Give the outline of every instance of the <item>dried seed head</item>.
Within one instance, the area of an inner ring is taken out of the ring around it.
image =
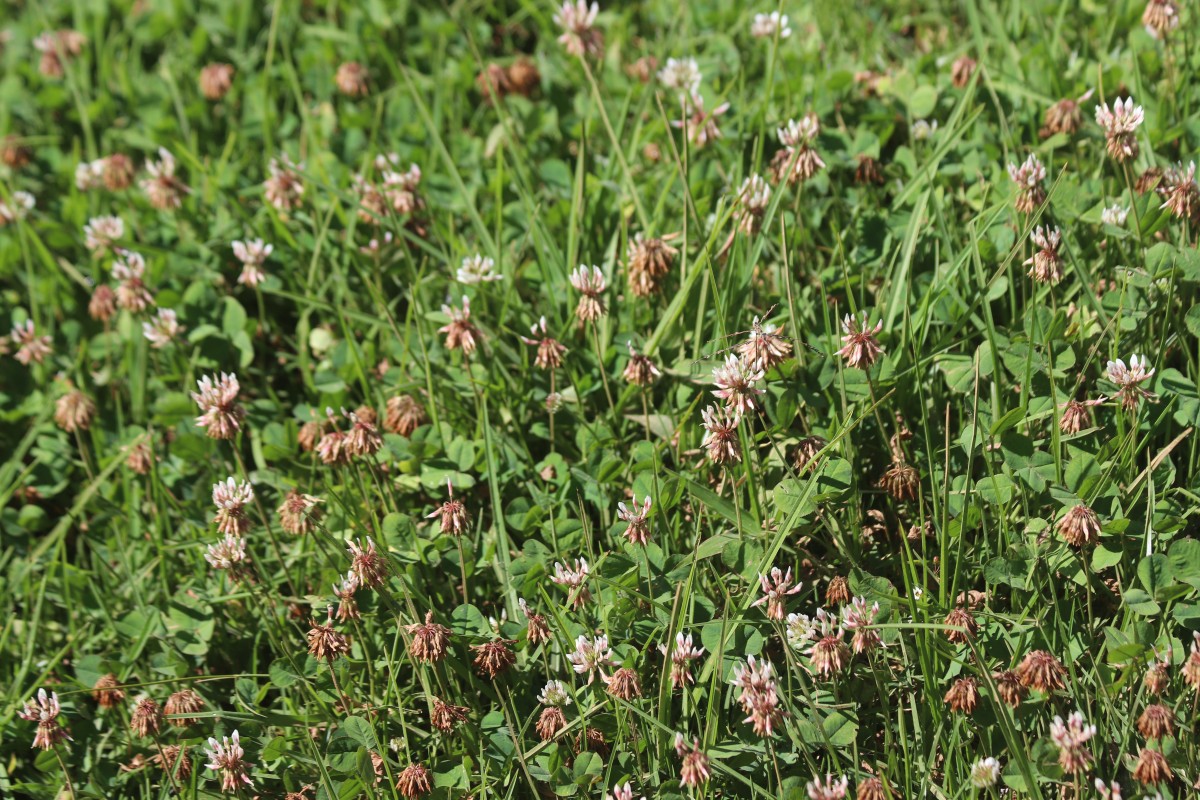
[[[1058,533],[1068,544],[1077,547],[1098,543],[1101,530],[1099,520],[1095,512],[1087,506],[1078,504],[1067,511],[1058,524]]]
[[[977,66],[977,62],[965,54],[954,61],[951,67],[951,79],[953,87],[961,89],[965,87],[969,82]]]
[[[340,64],[335,75],[335,83],[339,92],[348,97],[361,97],[367,95],[369,91],[368,79],[369,75],[367,68],[358,62],[353,61]]]
[[[1152,696],[1159,696],[1170,686],[1169,659],[1156,660],[1148,668],[1143,681],[1145,687]]]
[[[468,708],[452,705],[434,697],[430,714],[430,722],[434,728],[443,733],[448,733],[456,726],[467,720]]]
[[[655,382],[663,374],[649,357],[636,351],[631,342],[627,343],[630,354],[629,360],[623,372],[623,376],[627,382],[639,386],[648,386]]]
[[[919,475],[916,469],[902,461],[894,461],[888,470],[879,481],[879,486],[898,501],[915,500],[919,486]]]
[[[478,674],[492,680],[515,664],[515,655],[508,645],[513,644],[510,640],[497,639],[482,645],[473,645],[472,649],[476,654],[474,662]]]
[[[670,271],[678,250],[667,243],[675,235],[659,238],[647,238],[639,232],[628,245],[626,270],[630,290],[635,296],[645,297],[661,291],[662,280]]]
[[[302,493],[295,489],[291,489],[277,510],[281,525],[284,531],[296,535],[301,535],[309,533],[316,528],[314,522],[320,518],[320,511],[317,505],[322,502],[321,498],[315,496]]]
[[[299,171],[303,169],[303,163],[297,165],[284,153],[278,158],[272,159],[268,166],[268,176],[263,184],[265,198],[277,210],[284,213],[296,209],[301,205],[305,187]]]
[[[230,90],[235,70],[232,65],[224,63],[211,63],[202,68],[199,77],[199,84],[201,92],[205,98],[211,101],[221,100]]]
[[[72,389],[57,400],[54,416],[55,423],[67,433],[88,429],[94,416],[96,408],[94,402],[86,395],[78,389]]]
[[[410,800],[428,795],[432,791],[431,772],[421,764],[411,763],[399,775],[396,788],[405,799]]]
[[[114,673],[108,673],[97,680],[92,691],[92,697],[102,709],[112,708],[124,701],[126,695]]]
[[[330,606],[327,610],[327,622],[322,624],[313,619],[311,628],[306,635],[309,653],[318,659],[324,659],[331,662],[350,653],[350,643],[344,635],[334,629],[332,625],[333,610]]]
[[[589,267],[581,265],[569,275],[570,284],[581,294],[576,310],[576,315],[579,320],[585,323],[597,320],[607,312],[602,297],[607,288],[606,279],[598,266]]]
[[[808,436],[799,441],[793,453],[793,462],[797,472],[801,473],[816,466],[814,460],[822,449],[827,446],[828,442],[820,436]]]
[[[490,106],[503,100],[504,96],[511,91],[511,85],[506,70],[497,63],[492,62],[486,65],[477,75],[475,81],[481,100],[485,105]]]
[[[186,688],[170,694],[164,706],[164,711],[167,716],[174,718],[167,720],[172,726],[183,728],[195,724],[199,721],[197,717],[191,716],[205,708],[205,700],[191,688]]]
[[[567,352],[567,348],[547,333],[547,326],[546,319],[543,315],[530,329],[533,338],[523,336],[519,337],[525,344],[537,347],[534,365],[542,370],[552,370],[560,368],[563,362],[562,357]]]
[[[1044,650],[1035,650],[1028,653],[1016,670],[1017,678],[1024,687],[1035,689],[1043,693],[1047,693],[1065,688],[1065,669],[1056,657]]]
[[[1001,700],[1013,708],[1018,707],[1027,694],[1027,690],[1014,671],[1006,670],[992,674],[992,679],[995,684],[997,693]]]
[[[966,608],[957,608],[948,613],[944,621],[946,628],[944,632],[947,639],[953,643],[965,643],[976,637],[979,627],[972,614]]]
[[[1176,29],[1180,23],[1179,4],[1174,0],[1149,0],[1143,12],[1142,23],[1147,33],[1154,38],[1165,40],[1170,32]]]
[[[977,679],[968,677],[956,680],[944,696],[944,701],[952,711],[972,714],[979,702]]]
[[[90,316],[95,320],[102,322],[108,322],[116,313],[117,308],[116,301],[116,294],[109,285],[101,284],[95,289],[89,302],[88,311]]]
[[[1138,730],[1146,739],[1160,739],[1174,736],[1174,719],[1173,714],[1167,706],[1156,703],[1147,706],[1137,721]]]
[[[1147,786],[1170,782],[1174,777],[1172,769],[1165,758],[1160,752],[1147,748],[1141,748],[1135,767],[1132,774],[1135,780]]]
[[[535,725],[536,730],[543,741],[547,741],[556,738],[567,725],[564,713],[559,706],[550,706],[543,709]]]
[[[186,746],[172,745],[163,745],[160,752],[151,757],[150,761],[160,767],[164,773],[173,776],[174,780],[180,782],[188,781],[192,772],[192,763]]]
[[[143,697],[136,704],[131,714],[130,728],[142,738],[156,735],[160,732],[163,722],[163,711],[157,702],[148,697]]]
[[[116,153],[104,158],[101,170],[102,180],[105,187],[111,191],[118,191],[128,188],[133,184],[135,173],[135,168],[131,159],[124,154]]]
[[[636,672],[629,668],[623,667],[616,670],[611,677],[604,678],[608,688],[608,693],[622,700],[629,701],[642,696],[641,689]]]
[[[702,422],[705,432],[702,443],[706,450],[709,459],[714,463],[720,465],[734,462],[741,463],[740,442],[737,431],[740,417],[733,415],[725,408],[710,405],[702,413]]]
[[[867,370],[876,362],[884,351],[875,338],[884,325],[880,320],[873,328],[869,325],[867,313],[863,311],[860,318],[847,314],[842,321],[843,334],[842,339],[843,347],[836,352],[844,358],[847,367]]]
[[[406,394],[391,397],[387,402],[384,426],[389,431],[407,437],[418,427],[428,421],[425,409],[413,396]]]
[[[437,623],[433,622],[433,612],[429,611],[426,615],[424,623],[411,624],[404,627],[413,638],[410,649],[413,658],[419,662],[432,663],[442,660],[445,656],[449,643],[451,634],[450,629]]]
[[[871,776],[860,781],[857,786],[855,796],[857,800],[893,800],[894,796],[879,777]]]
[[[361,544],[356,540],[347,541],[347,547],[352,559],[351,570],[361,585],[370,588],[378,588],[385,583],[390,570],[387,558],[377,550],[373,540],[366,536]]]
[[[442,305],[442,311],[450,318],[450,322],[437,331],[446,335],[445,345],[448,350],[461,349],[465,356],[470,356],[475,351],[477,344],[476,340],[482,338],[481,332],[470,320],[469,297],[463,296],[461,309],[446,305]]]
[[[527,97],[533,94],[541,84],[541,75],[536,65],[528,58],[522,56],[507,67],[507,78],[510,90],[514,93]]]
[[[1045,109],[1043,120],[1043,126],[1039,132],[1042,138],[1048,138],[1055,134],[1062,133],[1069,136],[1074,134],[1080,127],[1082,123],[1082,112],[1077,101],[1070,98],[1065,98]],[[1090,97],[1090,92],[1084,97]]]
[[[848,581],[845,577],[839,575],[831,578],[828,584],[825,595],[826,605],[830,607],[834,607],[841,605],[850,601],[851,597]]]
[[[1040,249],[1023,264],[1030,267],[1027,274],[1037,282],[1053,285],[1062,279],[1062,259],[1059,253],[1059,249],[1061,241],[1061,231],[1057,228],[1050,229],[1039,226],[1030,234],[1032,243]]]

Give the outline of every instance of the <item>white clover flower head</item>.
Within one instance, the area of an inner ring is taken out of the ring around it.
[[[679,92],[681,96],[689,97],[697,93],[701,84],[702,74],[695,59],[690,57],[681,59],[669,58],[666,64],[658,73],[658,79],[664,86]]]
[[[781,143],[786,147],[793,148],[810,146],[816,138],[820,131],[820,125],[819,120],[815,114],[810,112],[802,117],[799,121],[790,119],[784,127],[777,129],[777,135]]]
[[[143,323],[143,335],[151,344],[154,349],[161,349],[172,343],[185,328],[178,321],[177,314],[173,309],[165,308],[159,308],[154,318],[150,321]]]
[[[230,243],[235,256],[243,265],[252,266],[261,266],[273,251],[273,245],[266,243],[261,239],[256,238],[244,241],[236,240]]]
[[[93,255],[99,255],[111,249],[116,241],[124,236],[125,228],[122,218],[115,216],[101,216],[92,218],[84,227],[85,245]]]
[[[456,281],[465,285],[474,285],[483,282],[491,282],[504,279],[502,275],[493,273],[495,263],[493,259],[479,254],[462,258],[461,266],[456,271]]]
[[[1144,110],[1142,106],[1135,106],[1132,97],[1128,97],[1123,101],[1117,98],[1111,110],[1106,102],[1095,107],[1095,115],[1096,121],[1105,131],[1109,136],[1134,133],[1144,122]]]
[[[595,673],[599,672],[602,678],[606,677],[603,667],[614,665],[613,653],[609,646],[607,636],[598,636],[590,640],[585,636],[581,635],[577,638],[575,650],[567,656],[577,674],[587,674],[589,685],[594,681]]]
[[[756,13],[751,26],[751,35],[756,38],[773,39],[777,33],[780,40],[789,38],[792,33],[787,15],[781,15],[779,11],[773,11],[769,13]]]
[[[1034,188],[1044,181],[1046,176],[1046,169],[1035,154],[1030,154],[1026,160],[1019,166],[1012,164],[1008,165],[1008,171],[1012,180],[1023,188]]]
[[[923,119],[918,119],[913,122],[911,129],[911,134],[914,140],[919,141],[931,139],[938,129],[938,123],[936,120],[930,121]]]
[[[538,701],[544,705],[560,707],[565,707],[572,704],[572,698],[561,681],[555,680],[549,680],[538,694]]]
[[[970,782],[973,787],[979,789],[994,787],[998,781],[1000,773],[1000,762],[992,756],[975,761],[970,770]]]
[[[1114,203],[1112,206],[1107,207],[1102,210],[1101,218],[1103,223],[1115,227],[1124,227],[1130,209]]]

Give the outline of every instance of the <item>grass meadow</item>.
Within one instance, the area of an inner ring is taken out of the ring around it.
[[[0,18],[0,797],[21,798],[438,798],[1085,799],[1186,798],[1200,785],[1196,724],[1200,685],[1200,253],[1198,14],[1194,0],[788,3],[384,2],[12,0]]]

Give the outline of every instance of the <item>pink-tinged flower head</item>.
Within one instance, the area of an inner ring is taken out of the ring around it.
[[[1200,185],[1196,180],[1196,166],[1194,162],[1190,162],[1186,170],[1180,164],[1164,173],[1163,187],[1165,187],[1166,201],[1159,207],[1170,210],[1178,218],[1195,223],[1200,220]]]
[[[810,648],[808,654],[813,666],[819,675],[828,676],[841,671],[850,657],[849,649],[843,640],[843,629],[837,623],[837,617],[822,609],[818,609],[815,622],[814,642]]]
[[[820,132],[820,123],[818,117],[810,112],[799,120],[789,120],[784,127],[777,129],[777,135],[784,148],[774,156],[772,163],[772,171],[776,182],[786,179],[790,183],[801,183],[813,177],[826,166],[815,148],[816,139]]]
[[[1050,737],[1059,750],[1059,762],[1065,772],[1073,774],[1085,771],[1092,764],[1092,757],[1086,746],[1087,742],[1094,736],[1097,730],[1096,726],[1086,724],[1081,712],[1077,711],[1070,714],[1065,724],[1060,716],[1055,716],[1050,728]]]
[[[523,336],[519,337],[525,344],[537,347],[535,359],[535,366],[544,370],[560,368],[562,364],[562,356],[567,352],[567,348],[547,333],[547,323],[544,315],[530,329],[533,338]]]
[[[1105,131],[1108,152],[1116,161],[1121,162],[1136,159],[1139,149],[1135,133],[1144,121],[1144,110],[1142,106],[1135,106],[1130,96],[1123,101],[1119,99],[1115,101],[1111,110],[1106,102],[1097,106],[1095,110],[1096,121]]]
[[[779,335],[777,326],[771,323],[763,323],[756,315],[751,326],[748,339],[739,345],[737,351],[743,360],[752,368],[757,370],[761,373],[784,361],[792,354],[792,344]]]
[[[798,582],[792,586],[792,571],[790,567],[785,572],[776,567],[772,567],[769,578],[763,574],[759,575],[760,586],[763,596],[754,602],[752,606],[767,604],[767,618],[778,620],[784,619],[784,603],[787,596],[795,594],[801,590],[802,584]]]
[[[1107,373],[1109,380],[1119,387],[1118,395],[1121,399],[1123,407],[1130,412],[1136,411],[1142,399],[1153,401],[1157,399],[1156,395],[1142,388],[1141,384],[1154,376],[1156,370],[1149,366],[1148,360],[1136,354],[1131,356],[1128,367],[1122,359],[1107,362]]]
[[[33,195],[25,191],[14,191],[12,195],[12,205],[0,199],[0,227],[10,224],[27,217],[30,211],[34,209],[36,201]]]
[[[844,358],[847,366],[851,368],[869,369],[878,359],[883,352],[875,337],[881,330],[883,325],[882,320],[872,328],[869,324],[867,315],[864,311],[860,317],[845,315],[842,324],[843,334],[842,338],[843,346],[836,353]]]
[[[172,210],[180,208],[182,195],[190,193],[190,188],[176,176],[176,162],[174,156],[163,147],[158,150],[159,159],[146,162],[148,177],[142,180],[140,185],[152,206],[160,210]]]
[[[156,311],[156,316],[149,321],[143,323],[143,336],[150,342],[152,349],[163,349],[172,343],[185,329],[178,321],[177,313],[172,309],[160,308]]]
[[[118,256],[112,268],[113,276],[120,282],[116,291],[117,302],[120,307],[134,313],[140,312],[153,304],[153,298],[144,283],[145,260],[139,253],[123,249],[118,251]]]
[[[238,279],[238,283],[249,286],[256,287],[264,281],[266,276],[261,267],[273,250],[273,245],[265,243],[260,238],[244,241],[233,241],[231,245],[235,256],[244,265]]]
[[[59,720],[61,708],[56,692],[48,694],[43,687],[37,691],[36,698],[26,702],[23,709],[17,713],[21,719],[37,722],[37,728],[32,746],[43,750],[50,749],[60,742],[71,740],[69,732]]]
[[[243,749],[240,745],[240,735],[236,730],[228,737],[223,737],[222,742],[210,737],[205,752],[209,759],[207,767],[220,774],[222,792],[235,792],[243,786],[254,788],[247,771],[253,765],[245,760]]]
[[[753,367],[737,355],[729,354],[724,363],[713,369],[713,380],[718,388],[713,391],[714,396],[724,400],[730,415],[739,417],[757,408],[755,399],[758,395],[765,394],[765,390],[757,388],[753,385],[764,378],[763,372]]]
[[[234,575],[240,574],[247,560],[244,538],[233,534],[225,534],[222,540],[214,544],[208,546],[205,556],[206,561],[215,569],[229,571]]]
[[[553,15],[553,20],[563,31],[557,40],[571,56],[582,57],[586,55],[597,56],[603,53],[603,34],[594,27],[599,11],[598,3],[593,2],[589,5],[585,0],[564,0],[558,11]]]
[[[853,632],[851,644],[854,652],[859,654],[870,651],[883,644],[875,625],[880,612],[878,601],[869,605],[864,597],[852,597],[849,605],[843,607],[842,628]]]
[[[1074,434],[1091,427],[1093,423],[1091,407],[1102,404],[1107,398],[1102,396],[1096,399],[1081,401],[1071,400],[1060,406],[1063,410],[1060,419],[1059,426],[1061,431],[1066,434]]]
[[[450,350],[461,349],[465,356],[470,356],[475,350],[477,345],[476,338],[482,338],[480,331],[470,320],[469,297],[463,296],[461,309],[446,305],[442,305],[442,311],[451,319],[448,324],[440,328],[438,332],[446,334],[445,347]]]
[[[773,736],[775,729],[782,722],[783,712],[779,707],[777,688],[772,666],[769,661],[757,661],[754,655],[748,655],[745,664],[736,666],[731,684],[740,689],[739,702],[747,716],[744,721],[752,725],[756,735],[767,737]]]
[[[448,478],[447,483],[447,489],[449,497],[445,502],[426,517],[427,519],[440,518],[440,532],[458,537],[463,535],[467,530],[470,520],[470,513],[462,502],[454,498],[452,486]]]
[[[342,623],[360,619],[361,617],[356,599],[356,594],[360,584],[357,575],[352,572],[348,572],[341,582],[333,585],[333,592],[339,602],[336,613],[337,620]]]
[[[1142,23],[1147,33],[1153,38],[1165,40],[1170,32],[1176,29],[1180,23],[1179,6],[1176,0],[1149,0],[1143,12]]]
[[[717,464],[722,464],[741,461],[741,454],[737,428],[741,417],[724,408],[710,405],[702,413],[703,426],[705,430],[702,444],[706,448],[709,459]]]
[[[24,324],[18,323],[12,328],[11,339],[18,349],[14,356],[22,365],[27,365],[31,362],[42,363],[46,357],[52,353],[52,340],[50,336],[38,336],[32,319],[27,319]]]
[[[1062,277],[1061,257],[1059,253],[1059,248],[1061,241],[1061,232],[1059,228],[1045,228],[1038,226],[1031,234],[1030,238],[1034,245],[1039,248],[1035,254],[1023,263],[1029,267],[1028,276],[1041,283],[1056,284]]]
[[[684,130],[690,142],[695,149],[701,149],[709,142],[722,138],[722,133],[719,127],[718,119],[729,111],[730,107],[729,103],[722,103],[710,111],[706,111],[703,98],[698,92],[690,95],[684,106],[685,110],[691,109],[684,118],[679,120],[671,120],[672,127]]]
[[[815,778],[806,784],[806,792],[810,800],[842,800],[846,797],[848,786],[848,779],[844,776],[835,778],[830,774],[826,774],[823,781]]]
[[[573,569],[559,562],[555,562],[555,572],[551,577],[551,581],[568,589],[573,608],[578,608],[591,599],[591,595],[586,585],[587,580],[590,574],[590,567],[585,559],[579,557]]]
[[[1095,778],[1094,787],[1100,800],[1122,800],[1122,790],[1119,784],[1115,780],[1110,783],[1106,783],[1101,778]]]
[[[581,295],[576,311],[576,315],[581,322],[594,321],[605,314],[606,310],[602,297],[607,288],[605,277],[598,266],[589,267],[581,265],[569,275],[570,283]]]
[[[254,493],[250,484],[245,481],[238,484],[232,476],[225,481],[214,484],[212,490],[213,503],[217,508],[217,514],[214,520],[220,533],[228,535],[242,536],[249,528],[250,524],[244,508],[254,500]]]
[[[116,241],[123,237],[125,230],[123,220],[116,216],[101,216],[92,218],[84,227],[85,245],[94,257],[99,257],[112,249]]]
[[[364,537],[362,544],[357,540],[349,540],[346,545],[352,560],[351,570],[356,576],[361,584],[369,588],[377,588],[385,583],[389,570],[389,565],[386,557],[377,550],[374,541],[369,537]]]
[[[395,154],[390,154],[382,164],[378,157],[375,164],[380,171],[383,196],[394,211],[399,214],[408,215],[420,210],[424,207],[424,201],[418,192],[422,177],[422,170],[413,162],[405,172],[398,169],[399,159]]]
[[[618,502],[618,518],[628,525],[623,535],[632,543],[646,546],[649,534],[648,516],[651,506],[651,499],[648,495],[640,509],[635,499],[630,508],[623,502]]]
[[[527,639],[532,646],[551,639],[552,633],[544,615],[533,611],[528,605],[524,598],[518,598],[518,605],[527,622]]]
[[[577,638],[574,651],[567,656],[572,665],[573,670],[578,674],[587,674],[589,685],[593,682],[597,671],[603,679],[607,678],[604,668],[615,664],[613,653],[608,644],[608,638],[602,635],[590,640],[582,635]]]
[[[630,782],[626,782],[623,786],[617,786],[612,789],[609,800],[634,800],[634,791]],[[640,799],[645,800],[645,796]]]
[[[194,420],[197,426],[205,429],[210,438],[219,439],[231,439],[240,429],[245,412],[237,401],[240,387],[237,377],[230,373],[221,373],[219,377],[205,376],[198,381],[198,391],[191,394],[203,413]]]
[[[662,376],[662,372],[652,360],[644,354],[638,352],[630,341],[626,343],[630,354],[629,360],[623,372],[623,377],[631,384],[644,387],[650,385],[658,378]]]
[[[704,652],[704,648],[694,648],[692,634],[676,633],[675,645],[670,654],[672,665],[670,675],[670,680],[675,688],[681,688],[694,682],[694,678],[691,672],[691,662],[700,658]],[[659,645],[659,651],[666,655],[667,649],[665,645]]]
[[[692,788],[698,788],[709,780],[711,775],[708,756],[700,749],[699,741],[694,739],[692,744],[688,745],[682,733],[676,733],[675,746],[677,754],[682,760],[680,775],[680,780],[683,785]]]
[[[767,181],[755,173],[744,180],[735,199],[735,203],[737,210],[737,223],[738,229],[747,235],[751,235],[759,231],[762,219],[766,212],[770,202],[771,194],[771,188]]]
[[[1027,214],[1031,213],[1046,200],[1046,194],[1043,184],[1046,177],[1046,170],[1036,155],[1031,154],[1020,166],[1013,164],[1008,164],[1008,170],[1010,177],[1017,186],[1018,190],[1015,207],[1019,213]]]
[[[296,165],[285,153],[270,161],[268,167],[268,178],[263,182],[264,196],[277,211],[286,212],[300,207],[305,190],[305,186],[299,171],[304,168],[303,163]]]

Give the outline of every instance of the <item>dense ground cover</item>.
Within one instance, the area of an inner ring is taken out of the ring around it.
[[[106,2],[9,5],[0,52],[0,410],[0,793],[6,796],[517,797],[1095,797],[1190,796],[1200,773],[1194,728],[1200,677],[1200,436],[1200,356],[1195,9],[1167,1],[802,4],[746,10],[735,4],[257,4]]]

